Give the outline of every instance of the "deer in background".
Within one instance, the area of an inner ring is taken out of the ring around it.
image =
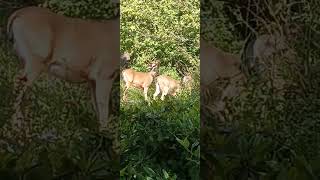
[[[123,100],[126,101],[127,97],[127,91],[131,88],[133,87],[143,89],[145,101],[149,102],[148,95],[148,91],[149,87],[152,83],[155,76],[156,76],[156,71],[154,70],[158,67],[158,63],[152,63],[149,67],[150,70],[151,68],[150,72],[139,72],[131,68],[123,70],[122,73],[123,79],[125,83],[125,89],[123,93]]]
[[[77,18],[72,18],[57,14],[46,8],[34,7],[27,7],[15,11],[9,18],[7,26],[7,32],[14,42],[14,48],[22,61],[24,69],[23,74],[18,78],[23,82],[25,86],[30,87],[43,71],[50,74],[67,81],[78,83],[89,83],[91,90],[93,105],[96,111],[98,119],[100,123],[100,130],[104,129],[108,123],[110,94],[113,82],[117,76],[119,67],[120,51],[120,21],[118,17],[101,22],[90,20],[84,20]]]
[[[232,54],[232,53],[225,52],[220,49],[215,47],[216,46],[211,45],[207,42],[205,40],[201,39],[201,47],[200,56],[201,64],[200,62],[201,69],[200,74],[201,72],[201,86],[207,86],[211,83],[219,78],[227,78],[231,77],[236,76],[241,73],[241,71],[240,67],[241,61],[240,56]]]
[[[224,94],[224,96],[233,96],[239,93],[239,89],[234,86],[236,82],[242,82],[246,79],[245,76],[241,70],[241,60],[240,55],[236,55],[226,52],[225,52],[218,48],[214,46],[209,44],[205,41],[201,39],[201,49],[200,53],[201,65],[200,63],[201,69],[201,86],[204,90],[211,84],[215,81],[219,79],[230,79],[231,81],[230,85],[225,89],[227,90]]]
[[[157,96],[162,92],[161,99],[163,101],[166,95],[169,94],[173,96],[175,96],[181,91],[181,87],[182,85],[186,85],[190,82],[191,84],[192,78],[190,75],[186,76],[185,75],[181,81],[179,81],[174,79],[168,76],[164,75],[159,75],[161,76],[156,77],[155,82],[156,88],[153,98],[155,100]]]
[[[189,74],[188,74],[184,76],[182,80],[182,82],[186,88],[190,91],[192,90],[192,88],[194,81],[191,75]]]
[[[225,98],[229,99],[239,95],[241,90],[241,86],[245,80],[245,76],[241,70],[240,63],[241,65],[241,59],[239,55],[235,55],[224,51],[211,45],[207,42],[201,38],[201,45],[200,54],[201,64],[200,62],[201,69],[200,74],[201,72],[201,105],[213,105],[213,108],[210,107],[211,111],[219,114],[220,117],[223,121],[223,118],[220,112],[225,109],[225,104],[224,100]],[[212,88],[217,88],[210,85],[215,83],[219,79],[227,79],[229,80],[228,84],[224,85],[224,86],[219,94],[213,94],[210,92]],[[215,98],[214,103],[210,101],[211,96],[220,96]]]
[[[287,24],[282,27],[282,31],[276,31],[269,34],[263,34],[259,35],[251,34],[248,36],[251,37],[251,41],[246,41],[244,50],[244,54],[242,55],[242,59],[246,64],[246,70],[249,75],[253,72],[261,78],[269,79],[272,87],[281,94],[283,94],[285,89],[284,89],[286,82],[284,78],[286,77],[285,73],[282,69],[286,66],[283,65],[295,64],[296,60],[297,53],[293,47],[291,42],[295,42],[297,37],[301,31],[300,27],[294,24],[289,25]]]
[[[226,98],[229,99],[236,96],[240,94],[243,85],[247,78],[243,71],[241,69],[241,56],[225,52],[217,48],[205,41],[206,40],[201,39],[200,60],[201,58],[201,73],[202,105],[208,105],[206,101],[207,101],[209,95],[206,93],[209,88],[210,90],[210,84],[214,84],[214,82],[220,78],[226,78],[230,80],[229,84],[225,85],[220,96],[214,104],[213,112],[217,112],[222,111],[225,107],[225,102],[222,100]],[[284,37],[282,37],[276,33],[271,35],[267,34],[259,36],[254,40],[249,42],[248,43],[245,48],[245,53],[243,56],[247,62],[246,66],[251,69],[258,69],[259,71],[263,70],[259,64],[263,64],[262,68],[269,68],[270,65],[265,66],[265,63],[271,62],[273,55],[282,51],[288,50],[285,55],[288,56],[289,59],[294,57],[294,53],[288,46],[285,41]],[[279,78],[275,80],[277,88],[282,88],[283,84],[283,80]]]

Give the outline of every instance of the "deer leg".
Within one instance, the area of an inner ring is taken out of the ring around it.
[[[161,99],[163,101],[165,97],[168,93],[169,89],[168,88],[164,88],[162,92]]]
[[[103,80],[97,80],[96,83],[96,100],[97,108],[99,113],[98,114],[100,125],[100,131],[106,128],[108,122],[109,108],[109,103],[112,86],[112,79],[105,79]]]
[[[154,101],[156,99],[156,95],[157,97],[160,93],[160,87],[158,83],[156,83],[156,90],[153,96]]]
[[[224,100],[221,100],[215,103],[215,107],[213,111],[212,112],[216,113],[218,115],[220,122],[225,122],[225,119],[222,113],[225,109],[225,102],[222,101]]]
[[[148,98],[147,92],[148,94],[148,87],[144,87],[144,96],[146,101],[150,100]]]
[[[38,78],[41,73],[45,68],[45,64],[43,63],[43,59],[36,56],[32,56],[29,60],[29,61],[24,62],[26,63],[25,66],[23,74],[19,79],[25,81],[25,85],[30,86],[31,86],[34,81]]]
[[[125,89],[123,93],[123,99],[122,97],[123,101],[127,101],[127,92],[130,87],[130,84],[128,83],[126,83],[126,85]]]
[[[96,85],[94,81],[90,81],[89,84],[91,92],[91,100],[93,105],[94,111],[95,111],[98,118],[99,118],[98,115],[100,114],[98,114],[99,112],[97,107],[96,92]]]
[[[12,121],[14,125],[17,129],[24,129],[25,135],[28,136],[30,131],[30,123],[26,121],[28,120],[25,116],[27,115],[22,112],[26,109],[22,103],[24,101],[24,97],[27,92],[32,84],[44,69],[44,64],[42,63],[43,59],[36,56],[31,56],[30,58],[25,61],[25,65],[24,67],[22,76],[18,76],[15,81],[15,88],[16,98],[14,104],[14,109],[15,111],[12,117]]]

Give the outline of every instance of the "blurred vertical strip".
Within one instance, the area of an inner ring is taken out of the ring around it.
[[[319,167],[320,151],[320,122],[319,118],[320,90],[320,60],[320,52],[319,39],[320,25],[318,21],[320,14],[320,2],[314,0],[292,1],[244,0],[201,0],[201,38],[200,49],[201,87],[201,179],[319,179],[320,175]]]
[[[90,100],[90,92],[86,84],[75,84],[56,78],[41,76],[31,89],[27,96],[22,97],[26,108],[24,112],[30,129],[28,137],[17,136],[24,133],[25,129],[13,129],[12,115],[14,114],[15,88],[15,76],[20,69],[18,56],[13,48],[14,42],[10,41],[6,33],[6,26],[10,15],[18,9],[30,6],[45,7],[56,13],[75,18],[88,19],[92,21],[102,21],[110,19],[120,19],[120,2],[112,0],[93,1],[81,0],[1,0],[0,5],[0,119],[0,179],[119,179],[120,146],[119,141],[119,99],[120,95],[119,84],[119,68],[112,74],[115,79],[112,89],[109,110],[111,120],[108,125],[108,130],[99,132],[97,127],[99,126],[96,113]],[[114,44],[114,49],[119,52],[119,59],[115,59],[120,63],[120,20],[119,20],[116,38],[119,42]]]

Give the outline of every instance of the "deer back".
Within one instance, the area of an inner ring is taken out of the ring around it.
[[[163,88],[175,89],[179,87],[180,87],[180,82],[168,76],[164,75],[161,75],[156,78],[156,82],[160,87],[161,90],[165,89]]]
[[[267,35],[269,34],[265,34],[260,36],[259,36],[255,42],[253,47],[254,57],[255,58],[265,58],[269,57],[273,54],[279,51],[283,50],[287,48],[287,46],[283,37],[279,37],[281,36],[279,34]]]
[[[122,72],[122,73],[124,81],[127,82],[140,86],[146,85],[144,86],[150,86],[153,81],[153,76],[152,72],[139,72],[132,69],[127,69]]]
[[[119,33],[120,29],[119,19],[108,20],[104,22],[99,22],[91,20],[84,20],[77,18],[71,18],[51,12],[49,9],[37,7],[27,7],[18,10],[9,17],[7,28],[8,34],[13,37],[16,49],[19,55],[26,60],[31,59],[31,55],[38,57],[44,63],[49,64],[55,62],[63,63],[75,71],[84,71],[88,72],[88,77],[93,78],[97,78],[97,76],[110,76],[119,66],[120,49],[119,48],[120,44]]]
[[[201,84],[205,85],[209,84],[215,80],[220,77],[224,78],[231,77],[235,75],[240,72],[240,57],[223,51],[215,47],[210,45],[206,42],[203,40],[201,40],[201,46],[200,57],[201,61],[200,65],[201,71]]]

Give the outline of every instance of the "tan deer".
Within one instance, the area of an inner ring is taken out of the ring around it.
[[[108,109],[110,94],[113,82],[118,73],[120,57],[120,22],[119,17],[101,22],[90,20],[84,20],[77,18],[72,18],[57,14],[46,8],[34,7],[26,7],[16,11],[9,17],[7,25],[7,32],[14,42],[14,48],[22,61],[24,68],[23,74],[19,79],[23,80],[26,86],[30,87],[37,78],[43,72],[50,74],[70,82],[82,83],[86,82],[90,84],[93,103],[100,123],[100,130],[105,128],[108,121],[109,110]]]
[[[191,75],[189,74],[188,74],[184,76],[182,80],[182,82],[186,88],[190,91],[191,91],[193,83],[194,83],[194,81]]]
[[[245,76],[241,70],[240,66],[241,62],[240,56],[225,52],[220,49],[215,47],[204,40],[201,39],[201,45],[200,54],[201,64],[200,62],[201,69],[200,74],[201,72],[201,105],[213,105],[211,111],[219,114],[220,117],[223,121],[223,118],[220,112],[225,109],[225,105],[224,98],[230,99],[240,94],[241,90],[241,86],[245,80]],[[212,84],[216,85],[218,79],[228,79],[228,83],[223,85],[223,87],[218,87],[221,91],[219,94],[212,94],[211,90],[216,87],[212,87]],[[214,102],[209,100],[214,96],[219,96],[214,98]]]
[[[273,83],[273,87],[277,90],[283,90],[285,83],[283,71],[281,69],[285,63],[289,64],[293,64],[295,60],[296,54],[295,50],[290,47],[288,40],[294,40],[293,36],[297,30],[293,29],[294,30],[288,30],[287,34],[280,35],[280,33],[276,32],[272,34],[263,34],[259,36],[254,40],[250,42],[246,48],[247,51],[251,51],[251,54],[244,56],[251,61],[250,67],[261,75],[261,78],[267,78],[272,79]],[[273,73],[267,73],[271,71]]]
[[[225,78],[230,79],[230,82],[223,87],[221,93],[214,104],[214,108],[213,111],[216,112],[223,110],[225,107],[225,103],[223,99],[227,98],[229,99],[236,96],[240,94],[240,93],[243,88],[242,86],[246,79],[244,72],[242,72],[240,66],[241,62],[240,55],[235,55],[230,53],[224,52],[205,41],[206,40],[201,39],[201,50],[200,54],[201,64],[201,78],[202,100],[203,100],[202,104],[206,104],[206,100],[212,95],[206,93],[211,84],[215,85],[215,81],[220,78]],[[259,36],[256,40],[250,43],[251,45],[247,48],[252,48],[252,55],[253,58],[249,64],[250,68],[264,62],[271,61],[271,56],[276,53],[283,50],[287,49],[288,47],[283,38],[278,35],[280,34],[275,34],[271,35],[263,35]],[[276,79],[277,85],[282,88],[282,80]],[[288,56],[292,57],[291,51],[290,53],[289,51]]]
[[[157,77],[156,77],[155,81],[156,89],[154,94],[153,95],[153,99],[155,100],[157,96],[161,93],[161,100],[163,101],[166,95],[171,94],[169,95],[175,96],[181,91],[182,85],[185,85],[192,81],[192,80],[191,76],[184,76],[181,82],[170,77],[166,75],[161,75]]]
[[[126,101],[127,97],[127,90],[133,87],[143,89],[145,101],[149,102],[148,95],[148,91],[149,87],[152,83],[154,78],[156,75],[155,69],[156,69],[158,65],[157,63],[153,63],[148,67],[152,70],[149,72],[139,72],[131,68],[123,70],[122,73],[123,79],[125,83],[125,89],[123,93],[123,100]]]
[[[216,46],[211,45],[207,42],[205,40],[201,39],[200,59],[201,61],[200,65],[201,71],[200,70],[201,76],[201,86],[207,86],[211,83],[219,78],[227,78],[231,77],[236,76],[241,73],[240,67],[241,61],[240,56],[225,52],[220,49],[215,47]]]

